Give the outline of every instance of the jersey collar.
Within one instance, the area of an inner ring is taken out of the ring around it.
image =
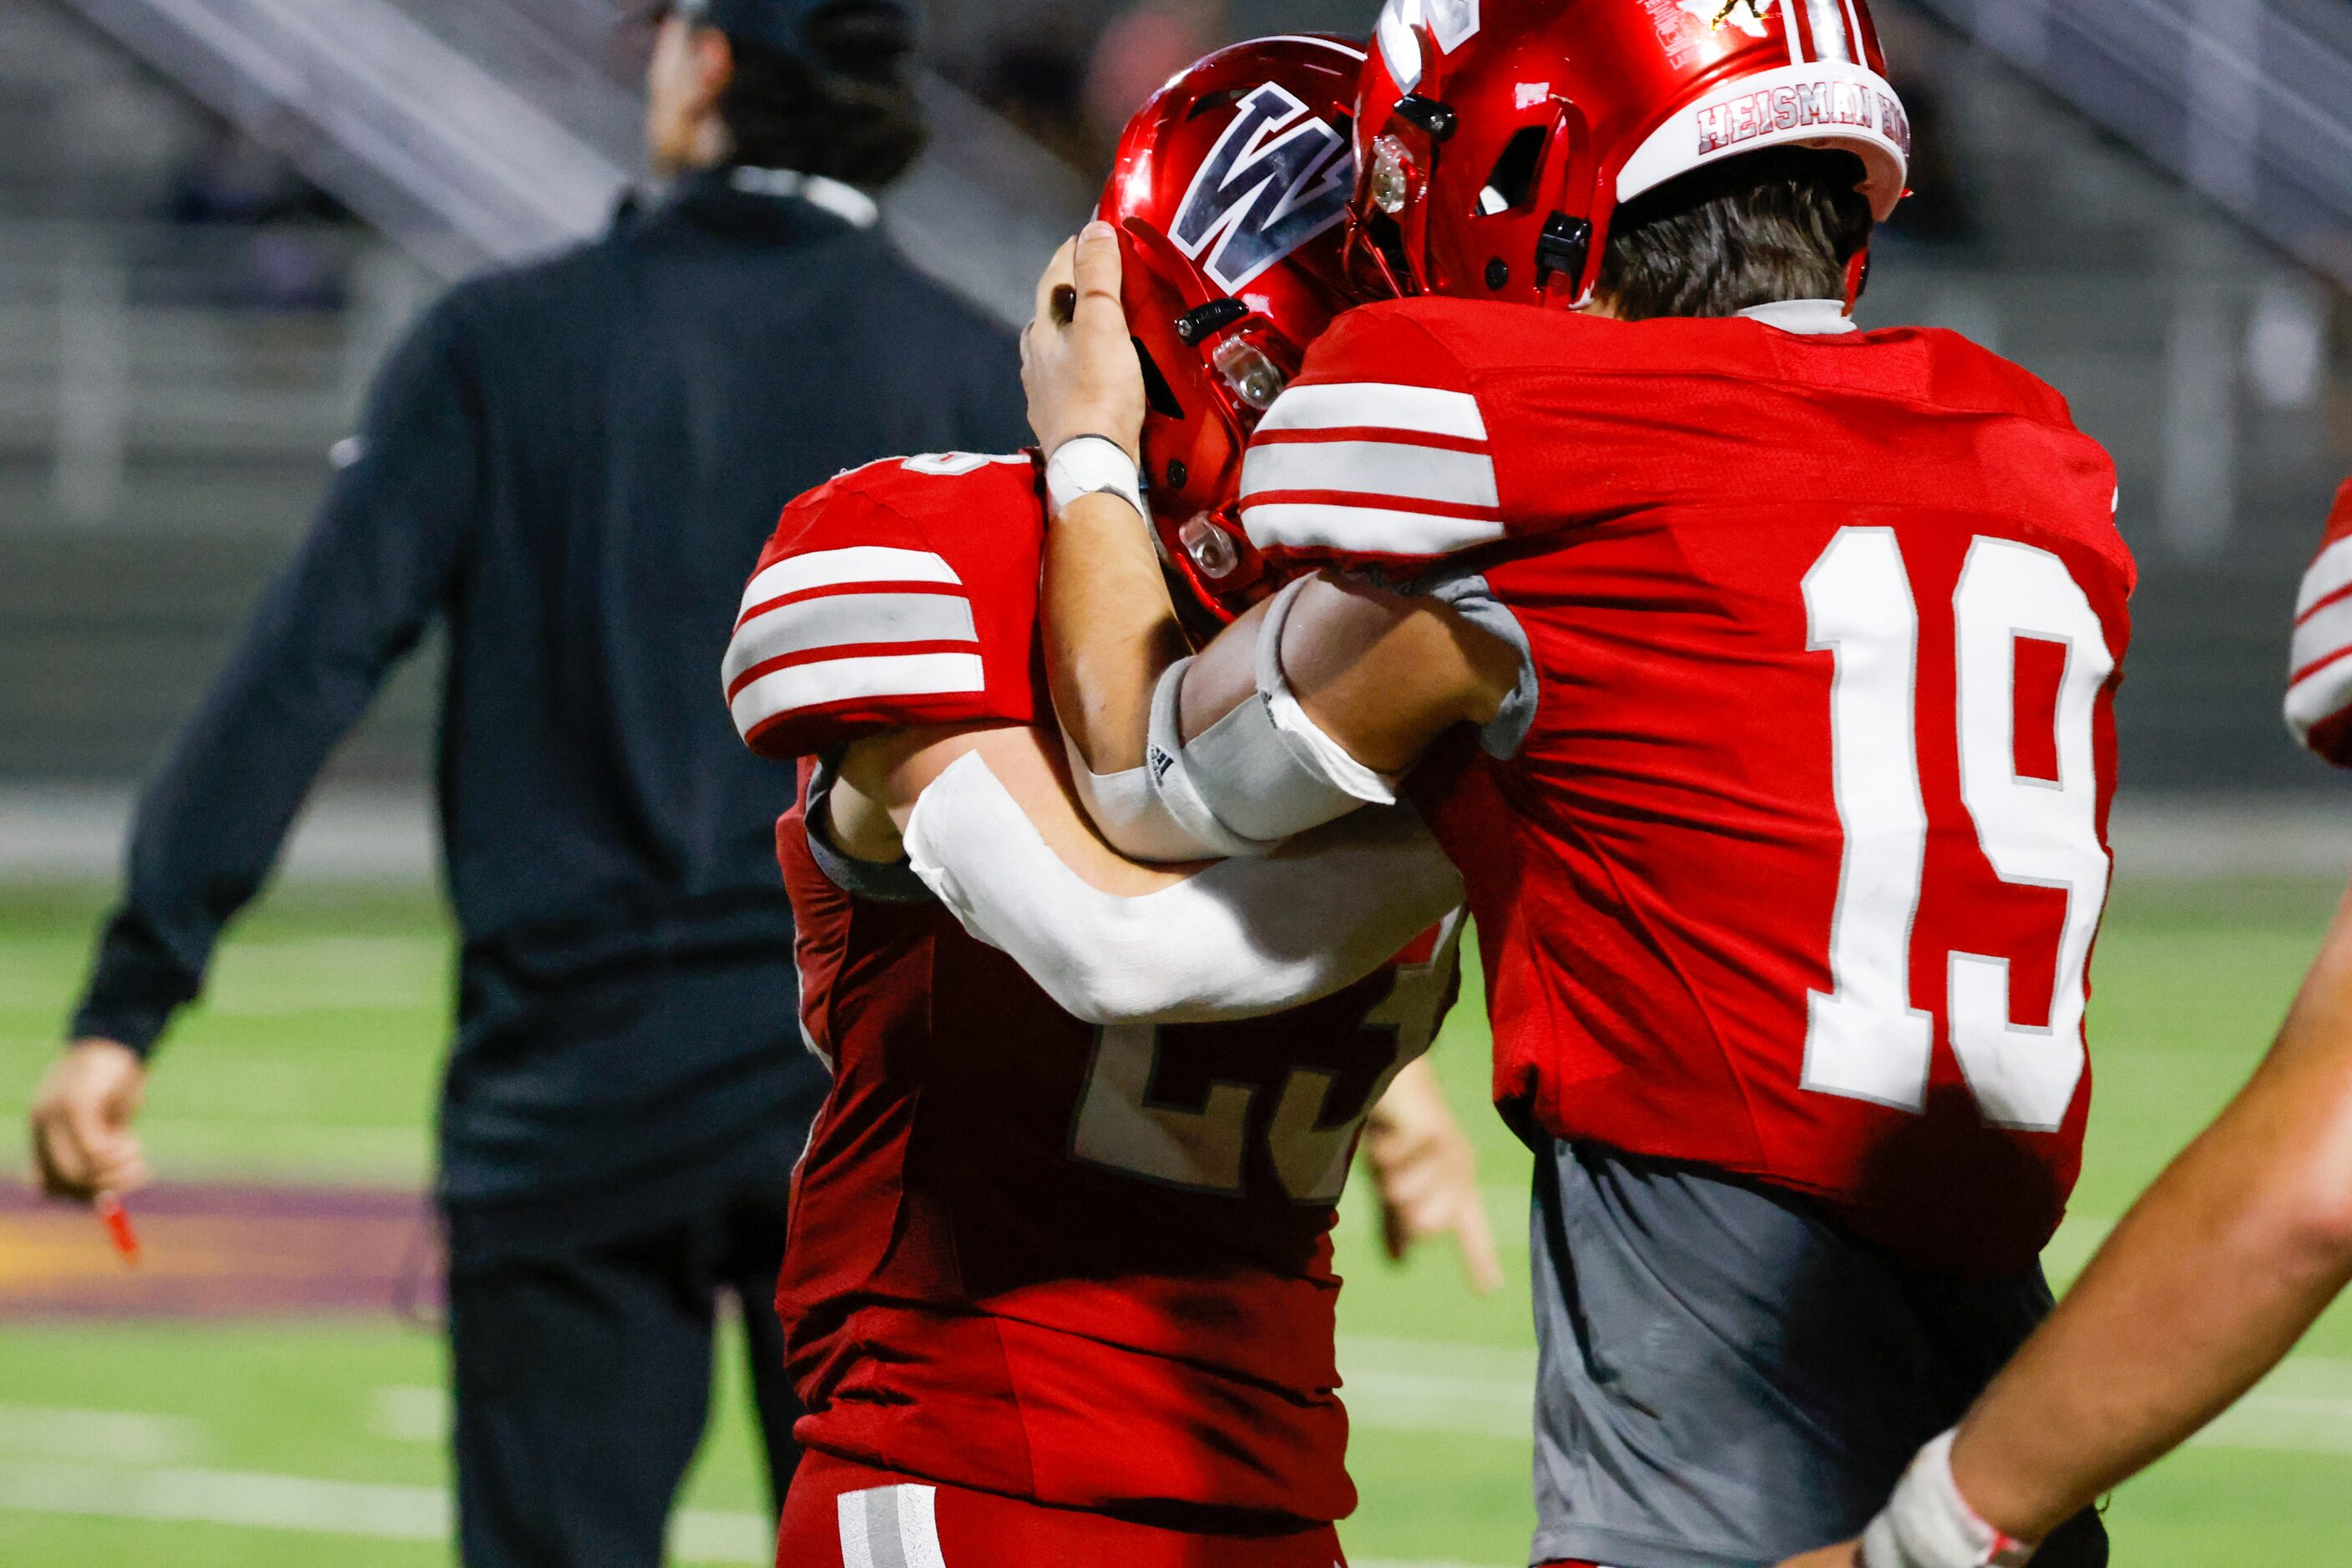
[[[1805,299],[1773,301],[1747,308],[1737,312],[1739,317],[1758,321],[1768,326],[1799,335],[1839,335],[1858,331],[1841,300],[1823,299]]]
[[[735,190],[751,195],[782,198],[798,198],[828,212],[860,229],[874,227],[881,217],[879,205],[872,197],[848,184],[824,176],[805,174],[797,171],[741,165],[729,171],[729,184]]]

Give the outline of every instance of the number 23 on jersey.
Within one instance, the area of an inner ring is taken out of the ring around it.
[[[1802,580],[1810,648],[1834,656],[1829,714],[1835,805],[1843,839],[1834,913],[1827,938],[1831,990],[1809,994],[1803,1087],[1918,1112],[1926,1103],[1935,1034],[1934,1016],[1913,1005],[1910,982],[1932,823],[1922,788],[1919,736],[1923,725],[1956,725],[1958,795],[1976,841],[2002,888],[2055,889],[2065,899],[2050,997],[2013,996],[2010,959],[1961,949],[1928,956],[1946,969],[1948,1036],[1968,1087],[1986,1121],[2025,1131],[2054,1131],[2064,1119],[2085,1065],[2086,964],[2108,888],[2109,857],[2099,837],[2096,709],[2115,667],[2097,612],[2058,555],[2016,541],[1981,536],[1971,541],[1949,606],[1920,606],[1894,530],[1856,525],[1839,531]],[[2054,772],[2039,757],[2029,770],[2018,721],[2019,650],[2027,641],[2063,652],[2054,704]],[[1917,676],[1923,626],[1954,639],[1954,712],[1927,712]]]
[[[1172,1103],[1156,1090],[1169,1049],[1181,1049],[1186,1032],[1140,1025],[1101,1029],[1074,1131],[1072,1156],[1085,1163],[1172,1186],[1231,1196],[1243,1195],[1255,1104],[1262,1094],[1276,1095],[1262,1134],[1276,1178],[1292,1202],[1326,1205],[1339,1198],[1360,1126],[1399,1071],[1429,1049],[1454,994],[1456,955],[1464,918],[1458,910],[1425,939],[1432,948],[1427,958],[1401,958],[1390,968],[1387,991],[1343,1032],[1360,1045],[1377,1073],[1360,1102],[1333,1113],[1339,1076],[1328,1068],[1269,1062],[1274,1082],[1213,1081],[1197,1105]]]

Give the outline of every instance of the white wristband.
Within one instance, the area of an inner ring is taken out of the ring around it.
[[[1863,1538],[1862,1568],[2025,1568],[2039,1543],[2027,1543],[2005,1535],[1979,1517],[1958,1490],[1949,1462],[1955,1434],[1949,1431],[1926,1444],[1905,1473],[1887,1506],[1870,1524]]]
[[[1140,474],[1136,461],[1117,443],[1105,437],[1087,435],[1071,437],[1055,449],[1045,465],[1045,481],[1050,517],[1056,519],[1076,500],[1091,494],[1107,493],[1126,500],[1147,523],[1150,515],[1142,496]]]

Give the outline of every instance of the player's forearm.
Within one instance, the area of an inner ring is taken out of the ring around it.
[[[1090,770],[1109,774],[1141,766],[1152,691],[1166,668],[1186,654],[1185,642],[1145,526],[1129,507],[1114,496],[1097,494],[1078,499],[1054,522],[1045,544],[1042,602],[1046,665],[1057,715]]]
[[[2352,928],[2341,915],[2272,1057],[2218,1122],[2184,1153],[2132,1211],[2059,1309],[1979,1401],[1955,1441],[1952,1468],[1962,1495],[1992,1525],[2035,1541],[2101,1494],[2176,1447],[2242,1394],[2278,1363],[2352,1278]]]
[[[1185,649],[1145,523],[1123,499],[1097,490],[1102,475],[1063,474],[1081,492],[1060,506],[1047,537],[1041,602],[1048,672],[1057,711],[1083,764],[1097,774],[1114,774],[1141,766],[1152,683]],[[1055,492],[1055,459],[1097,437],[1137,459],[1145,412],[1142,369],[1121,305],[1121,262],[1116,233],[1108,222],[1095,221],[1055,258],[1039,283],[1036,316],[1023,336],[1024,379],[1032,426],[1048,459],[1048,490]]]

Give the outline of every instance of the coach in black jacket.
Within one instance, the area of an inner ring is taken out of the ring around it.
[[[438,617],[449,630],[437,775],[448,889],[463,940],[457,1040],[442,1100],[440,1195],[452,1244],[451,1312],[464,1560],[474,1566],[657,1564],[666,1515],[706,1417],[715,1290],[733,1288],[752,1327],[758,1401],[780,1493],[796,1458],[772,1308],[787,1179],[824,1085],[799,1039],[791,922],[771,837],[794,781],[741,747],[717,679],[740,590],[783,503],[848,466],[910,450],[1010,449],[1026,439],[1012,340],[911,271],[881,238],[868,195],[912,160],[922,128],[899,71],[912,26],[902,0],[685,0],[657,34],[648,127],[656,165],[677,176],[671,198],[574,253],[461,286],[435,308],[388,364],[321,515],[140,808],[123,903],[107,925],[69,1052],[35,1102],[36,1146],[52,1192],[84,1198],[143,1179],[131,1121],[148,1055],[175,1009],[196,996],[220,930],[258,889],[316,773],[388,674]]]

